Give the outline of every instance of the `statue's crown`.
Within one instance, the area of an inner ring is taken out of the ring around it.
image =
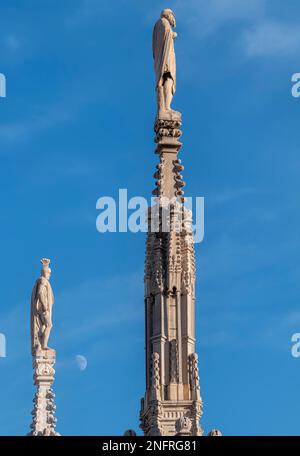
[[[41,273],[44,274],[47,270],[47,272],[51,272],[51,270],[49,266],[50,262],[50,259],[44,258],[42,258],[41,261],[42,266]]]
[[[48,268],[50,263],[50,259],[44,258],[43,259],[42,257],[41,262],[43,266],[43,268]]]

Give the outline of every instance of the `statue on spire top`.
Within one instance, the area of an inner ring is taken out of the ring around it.
[[[154,65],[156,77],[157,107],[157,117],[160,118],[165,116],[163,115],[181,115],[171,109],[171,103],[176,90],[176,60],[174,46],[174,39],[178,36],[173,30],[176,26],[176,21],[174,12],[170,9],[164,9],[159,20],[155,24],[153,32],[153,51]]]

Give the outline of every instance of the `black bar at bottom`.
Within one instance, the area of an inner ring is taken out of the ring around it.
[[[20,456],[29,451],[33,454],[37,454],[57,456],[55,452],[60,451],[65,452],[72,451],[72,454],[87,455],[118,455],[122,454],[127,455],[151,454],[151,452],[165,453],[190,454],[200,454],[211,453],[211,451],[234,450],[265,450],[274,449],[278,450],[282,449],[285,453],[289,450],[300,449],[300,437],[106,437],[102,436],[84,437],[75,436],[73,437],[0,437],[0,456],[8,454],[15,450]]]

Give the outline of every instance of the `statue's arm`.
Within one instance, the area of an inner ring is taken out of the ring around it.
[[[41,306],[43,312],[47,312],[48,311],[47,304],[47,291],[46,286],[41,284],[38,291],[38,296]]]

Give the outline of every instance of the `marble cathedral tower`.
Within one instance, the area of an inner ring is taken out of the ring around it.
[[[184,207],[183,187],[185,186],[181,173],[183,169],[178,153],[181,148],[181,114],[171,109],[170,105],[176,89],[176,67],[174,47],[174,40],[177,35],[173,30],[176,25],[174,13],[170,10],[164,10],[154,27],[153,38],[153,52],[156,77],[157,107],[157,115],[154,126],[156,150],[159,160],[154,176],[156,180],[155,197],[155,204],[148,212],[148,231],[146,247],[145,276],[146,364],[146,392],[142,400],[140,416],[141,427],[145,435],[203,435],[200,420],[202,413],[202,402],[200,394],[198,366],[198,357],[195,351],[195,266],[191,211]]]

